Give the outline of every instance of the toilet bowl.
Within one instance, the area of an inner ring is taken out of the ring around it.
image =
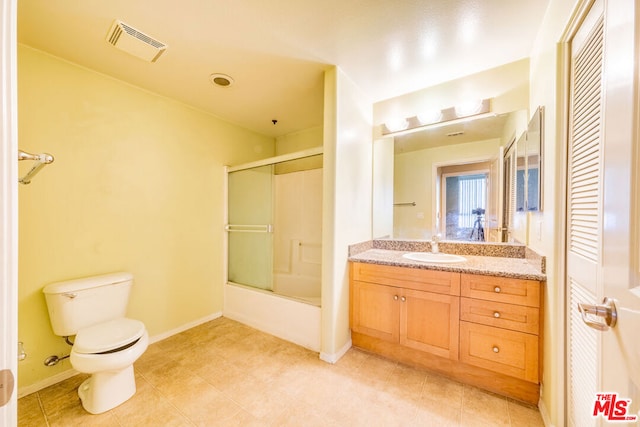
[[[148,346],[148,334],[141,322],[131,319],[121,318],[100,324],[78,331],[75,342],[70,355],[71,365],[79,372],[93,375],[82,383],[77,391],[85,410],[93,414],[102,413],[119,405],[131,398],[136,392],[135,378],[133,368],[133,364],[144,352]]]
[[[124,317],[133,275],[126,273],[114,273],[110,274],[51,284],[42,289],[45,294],[51,322],[55,334],[65,337],[67,341],[69,336],[76,335],[70,354],[71,365],[78,372],[92,375],[79,386],[78,393],[84,409],[93,414],[103,413],[125,402],[135,394],[136,388],[133,364],[144,352],[148,347],[149,339],[145,326],[141,321]]]

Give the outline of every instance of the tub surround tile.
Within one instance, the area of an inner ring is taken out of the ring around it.
[[[431,248],[430,242],[422,241],[396,240],[373,240],[371,249],[351,251],[350,261],[403,267],[445,271],[545,281],[545,257],[538,254],[522,245],[502,244],[478,244],[463,242],[443,242],[439,244],[440,252],[444,253],[462,255],[468,260],[460,263],[429,263],[410,260],[402,256],[407,252],[430,252]],[[357,248],[366,248],[366,245],[358,244]]]

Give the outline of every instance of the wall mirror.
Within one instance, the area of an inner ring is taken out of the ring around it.
[[[522,133],[517,144],[516,210],[520,212],[532,211],[542,211],[542,174],[543,158],[542,154],[543,142],[543,121],[544,107],[538,107],[529,122],[526,131]]]
[[[499,242],[504,240],[502,229],[504,202],[504,170],[503,158],[506,147],[513,146],[517,135],[527,131],[528,114],[525,109],[507,113],[479,116],[474,119],[431,126],[402,134],[388,135],[374,141],[373,212],[373,238],[430,239],[435,233],[447,240],[489,241]],[[467,191],[463,194],[480,194],[478,198],[468,197],[457,191]],[[483,237],[479,238],[481,226]]]

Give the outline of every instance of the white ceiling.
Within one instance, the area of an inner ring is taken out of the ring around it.
[[[323,118],[323,71],[332,65],[338,65],[372,102],[376,102],[528,57],[549,0],[231,0],[82,0],[18,0],[18,42],[209,112],[228,121],[266,135],[277,136],[321,125]],[[167,51],[154,63],[149,63],[116,49],[104,40],[115,18],[168,45]],[[228,88],[215,87],[208,81],[211,73],[225,73],[234,78],[235,84]]]

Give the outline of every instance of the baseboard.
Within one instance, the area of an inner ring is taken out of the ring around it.
[[[553,423],[551,422],[549,414],[545,404],[543,400],[541,398],[538,403],[538,409],[541,415],[545,427],[554,427]]]
[[[69,369],[54,375],[36,383],[18,389],[17,397],[20,398],[36,392],[40,390],[58,383],[68,379],[78,374],[78,372],[74,369]]]
[[[149,340],[149,344],[152,344],[161,341],[174,335],[178,334],[207,322],[214,320],[222,316],[222,312],[217,312],[212,314],[188,323],[183,325],[179,327],[157,335],[152,336]]]
[[[352,347],[352,342],[350,338],[347,343],[336,353],[329,353],[321,352],[319,358],[324,361],[329,363],[334,364],[345,355],[348,350]]]
[[[71,369],[67,370],[30,385],[18,389],[18,399],[41,390],[45,388],[63,381],[72,377],[78,374],[77,370]],[[215,319],[222,316],[222,312],[217,312],[186,324],[161,334],[155,335],[149,339],[149,344],[153,344],[197,326]]]

